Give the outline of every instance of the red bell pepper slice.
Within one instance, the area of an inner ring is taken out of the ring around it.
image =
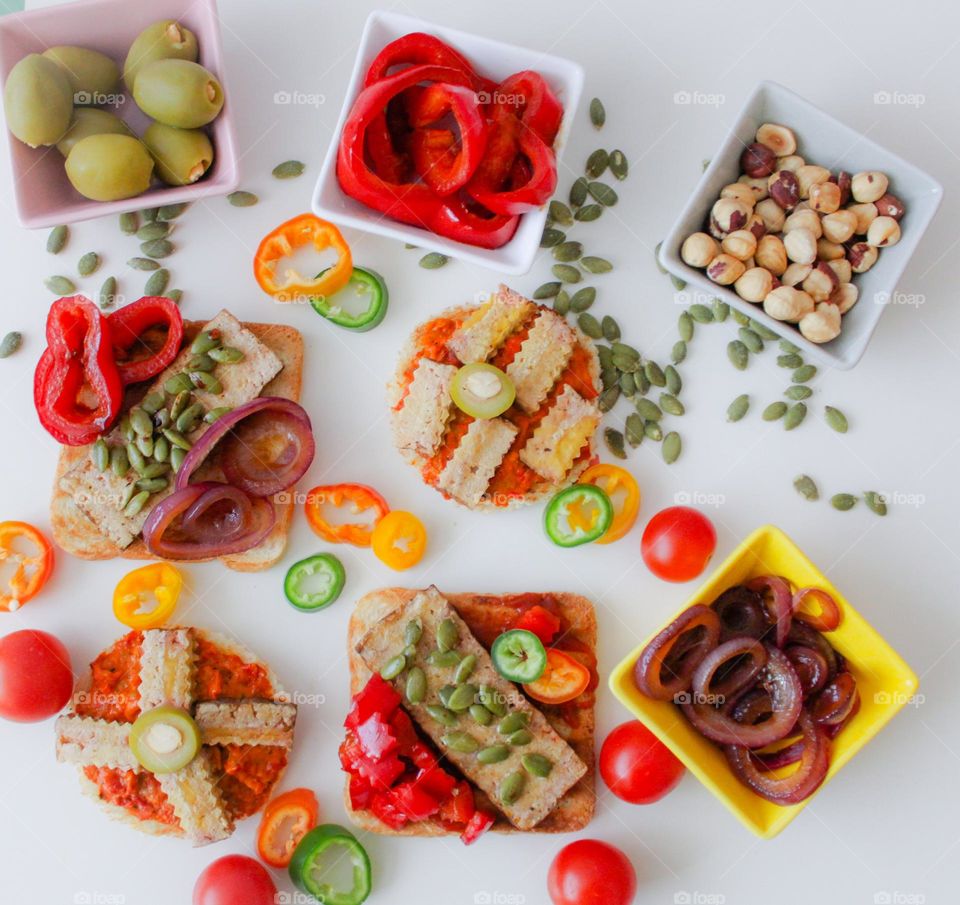
[[[380,713],[375,713],[357,727],[356,732],[359,741],[365,755],[374,761],[378,761],[398,747],[398,742],[389,725]]]
[[[542,641],[545,646],[549,646],[560,631],[561,623],[558,617],[542,606],[538,604],[525,611],[511,627],[515,629],[522,629],[532,632]]]
[[[472,787],[468,782],[460,780],[442,802],[439,815],[442,822],[449,827],[464,828],[469,822],[476,811]]]
[[[401,830],[408,821],[406,814],[401,811],[393,797],[387,792],[378,792],[373,795],[370,805],[370,809],[377,818],[393,830]]]
[[[114,358],[109,323],[96,306],[82,295],[60,299],[53,303],[48,314],[46,328],[47,347],[38,364],[34,380],[34,401],[42,426],[63,445],[76,446],[89,444],[106,431],[119,412],[123,395],[123,385]]]
[[[494,821],[494,816],[486,811],[480,810],[476,810],[469,822],[465,830],[461,833],[461,839],[465,845],[471,845],[493,825]]]
[[[513,112],[527,129],[533,130],[546,144],[553,145],[559,130],[563,114],[563,107],[542,76],[535,71],[527,70],[513,74],[506,79],[495,89],[494,99],[500,108]]]
[[[418,771],[414,783],[438,802],[442,802],[452,794],[457,785],[457,781],[454,777],[438,766]]]
[[[443,199],[443,203],[438,210],[434,224],[434,232],[464,243],[484,248],[498,248],[510,241],[519,226],[519,215],[494,214],[482,209],[474,210],[469,203],[457,195]]]
[[[495,183],[476,177],[467,187],[467,193],[477,202],[495,213],[506,215],[517,215],[532,211],[549,201],[557,185],[556,159],[554,151],[535,131],[523,128],[522,123],[519,139],[519,152],[533,165],[527,181],[515,187],[498,189]]]
[[[415,747],[421,744],[412,721],[406,711],[401,708],[396,711],[390,719],[390,727],[393,735],[397,741],[397,750],[400,755],[411,758]]]
[[[178,354],[183,340],[183,320],[179,307],[170,299],[165,297],[147,296],[115,311],[108,316],[114,353],[121,379],[125,385],[145,381],[162,373]],[[167,331],[165,340],[161,348],[155,352],[143,341],[145,331],[154,327],[166,327]],[[145,357],[137,357],[141,345],[149,354]]]
[[[295,849],[307,832],[317,825],[319,808],[316,796],[310,789],[296,788],[286,792],[269,802],[264,810],[257,836],[257,850],[260,858],[272,867],[283,868],[289,865]]]
[[[438,813],[440,809],[440,804],[434,797],[418,785],[412,782],[404,782],[394,787],[391,791],[398,808],[410,821],[417,822],[424,820]]]
[[[344,724],[347,729],[355,729],[376,713],[381,714],[385,719],[389,719],[400,705],[401,700],[400,696],[391,685],[377,674],[373,674],[364,687],[353,699],[352,705]]]
[[[477,87],[481,86],[470,62],[452,47],[433,35],[420,32],[414,32],[405,35],[386,45],[373,60],[365,76],[364,87],[368,87],[388,76],[393,67],[403,65],[429,65],[449,67],[471,75],[478,82]]]
[[[373,797],[373,789],[369,782],[357,774],[350,773],[348,781],[348,791],[351,807],[355,810],[363,810],[369,807]]]

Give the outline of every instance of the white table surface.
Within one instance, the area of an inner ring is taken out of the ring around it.
[[[752,838],[691,776],[656,807],[630,807],[599,786],[598,815],[585,834],[621,845],[637,866],[640,902],[794,903],[954,902],[959,874],[957,685],[960,680],[958,474],[958,214],[960,11],[947,4],[886,5],[864,2],[638,4],[623,0],[464,4],[411,0],[398,8],[480,34],[571,57],[587,67],[586,97],[602,96],[609,116],[605,131],[596,136],[582,111],[565,163],[577,170],[594,146],[622,147],[633,165],[616,210],[583,231],[591,250],[612,258],[617,272],[600,279],[599,310],[616,314],[629,341],[666,360],[679,308],[651,253],[746,94],[763,77],[778,79],[933,174],[947,186],[944,204],[900,286],[923,303],[890,307],[862,363],[852,372],[820,373],[809,421],[790,435],[754,415],[738,425],[725,424],[725,407],[736,394],[751,391],[759,408],[788,382],[769,352],[742,374],[729,367],[723,351],[733,324],[699,329],[684,373],[683,457],[669,469],[650,442],[630,456],[644,493],[641,521],[684,496],[703,499],[719,533],[718,561],[757,525],[771,521],[788,532],[921,676],[922,701],[904,710],[777,840]],[[324,703],[301,707],[295,751],[283,784],[315,787],[325,821],[344,822],[337,750],[347,697],[344,637],[352,600],[375,587],[393,584],[495,592],[554,589],[586,593],[598,604],[602,675],[678,606],[696,587],[664,584],[648,574],[639,557],[639,528],[618,544],[561,553],[542,534],[539,509],[488,516],[462,511],[427,489],[389,446],[384,390],[399,346],[417,321],[494,285],[499,275],[454,263],[435,273],[418,268],[418,254],[386,241],[349,233],[356,260],[383,272],[391,288],[391,310],[383,326],[366,336],[340,332],[306,309],[274,307],[251,279],[251,257],[261,234],[307,206],[313,178],[329,141],[369,3],[323,4],[292,0],[222,0],[229,101],[238,110],[244,187],[261,195],[260,205],[239,211],[218,198],[196,206],[177,225],[172,284],[184,288],[183,314],[202,319],[225,305],[245,319],[288,321],[304,332],[307,345],[304,403],[317,428],[318,455],[305,484],[360,480],[380,487],[394,506],[418,511],[430,529],[430,552],[419,567],[399,577],[363,551],[339,548],[349,576],[343,599],[319,616],[298,615],[281,597],[284,566],[323,547],[298,514],[283,564],[261,574],[237,575],[215,564],[187,567],[189,587],[177,616],[185,622],[234,633],[272,664],[290,688]],[[212,859],[231,852],[252,853],[257,820],[246,821],[229,841],[194,851],[180,841],[145,837],[107,819],[78,792],[75,771],[54,761],[51,721],[33,725],[0,724],[0,902],[171,905],[188,902],[195,877]],[[95,248],[105,263],[81,288],[92,296],[107,273],[119,274],[123,291],[138,297],[144,276],[123,268],[135,247],[111,219],[73,226],[69,249],[55,260],[44,251],[45,234],[24,231],[15,223],[5,160],[0,162],[0,235],[4,268],[0,331],[23,330],[25,347],[0,366],[2,516],[49,526],[47,506],[57,449],[35,420],[30,387],[49,298],[41,281]],[[376,874],[370,903],[547,903],[545,876],[552,856],[569,837],[491,835],[469,850],[456,841],[364,837]],[[127,563],[84,563],[62,554],[49,589],[20,612],[2,617],[4,632],[31,626],[58,634],[80,668],[123,632],[111,614],[110,594]],[[894,491],[905,501],[880,520],[861,506],[846,515],[800,499],[790,484],[800,470],[816,476],[824,493],[872,488]],[[598,741],[628,714],[604,687],[598,706]],[[847,411],[852,427],[845,437],[828,431],[819,414],[826,401]],[[309,163],[300,180],[275,182],[270,168],[291,156]],[[324,95],[319,106],[274,105],[274,94],[282,91]],[[549,277],[547,253],[515,287],[528,293]],[[717,106],[675,103],[677,92],[721,95]],[[919,95],[916,103],[875,103],[875,92]]]

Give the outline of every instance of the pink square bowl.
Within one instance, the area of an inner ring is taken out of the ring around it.
[[[0,77],[4,82],[11,69],[24,55],[62,44],[83,46],[105,53],[121,65],[134,38],[147,26],[161,19],[176,19],[196,34],[199,47],[199,62],[214,73],[223,86],[226,100],[223,110],[211,126],[216,161],[203,179],[193,185],[178,187],[155,187],[136,197],[112,202],[90,201],[75,191],[66,176],[63,158],[55,147],[31,149],[5,130],[9,140],[14,194],[20,224],[29,228],[45,227],[134,210],[225,194],[239,186],[237,144],[231,116],[230,92],[226,85],[218,14],[215,0],[152,0],[148,3],[129,0],[82,0],[72,3],[4,16],[0,21]],[[115,110],[139,136],[150,121],[125,94],[122,102]]]

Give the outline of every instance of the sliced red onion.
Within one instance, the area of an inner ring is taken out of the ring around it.
[[[229,482],[255,497],[268,497],[292,487],[306,472],[314,458],[315,446],[310,419],[301,406],[291,400],[279,397],[259,397],[223,415],[203,433],[187,455],[177,474],[176,489],[181,490],[188,486],[192,475],[224,437],[231,442],[224,451],[223,463]],[[282,443],[280,450],[271,450],[268,457],[258,451],[278,441]],[[254,415],[262,415],[248,426],[240,423]],[[234,446],[239,442],[246,448],[238,451]]]
[[[714,698],[720,706],[731,696],[750,686],[766,664],[768,659],[767,651],[760,642],[753,638],[742,637],[729,640],[708,653],[695,670],[692,677],[692,690],[696,700],[707,703]]]
[[[833,631],[839,626],[841,619],[841,613],[838,605],[832,595],[819,587],[807,587],[799,589],[792,597],[792,609],[795,617],[807,623],[817,630],[823,632]],[[816,599],[820,606],[820,612],[816,614],[801,612],[800,607],[807,597]]]
[[[736,722],[748,725],[755,725],[770,718],[773,712],[773,703],[769,692],[761,687],[755,687],[735,696],[724,706],[724,712],[730,715]]]
[[[858,698],[858,694],[855,677],[849,672],[841,672],[829,683],[817,697],[812,708],[813,717],[821,725],[836,725],[843,722],[850,714]]]
[[[763,772],[770,772],[795,763],[801,759],[805,745],[804,740],[800,739],[774,751],[768,752],[754,752],[755,765]]]
[[[828,678],[833,678],[842,668],[843,659],[822,634],[811,626],[801,620],[793,620],[788,635],[787,644],[797,644],[816,649],[825,659],[828,666]]]
[[[800,680],[805,700],[823,690],[829,678],[829,666],[823,654],[817,649],[805,645],[789,644],[783,650],[790,660]]]
[[[761,594],[769,621],[775,625],[775,637],[777,646],[782,647],[787,638],[793,616],[792,595],[790,587],[786,580],[781,577],[772,575],[765,575],[753,579],[746,583],[746,587]]]
[[[668,701],[690,688],[694,671],[707,654],[718,645],[720,630],[719,619],[715,611],[702,604],[697,604],[689,608],[647,644],[634,667],[635,682],[640,691],[654,699]]]
[[[828,738],[833,739],[850,723],[860,710],[861,702],[859,692],[856,692],[852,706],[848,714],[841,722],[823,726]]]
[[[762,595],[741,585],[727,589],[710,605],[717,613],[721,623],[721,642],[734,637],[747,636],[763,641],[770,628],[764,609]]]

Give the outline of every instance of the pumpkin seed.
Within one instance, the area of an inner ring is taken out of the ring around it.
[[[767,406],[762,413],[763,420],[768,421],[774,421],[780,419],[786,414],[788,407],[786,403],[781,401],[776,401]]]
[[[474,702],[478,689],[476,685],[466,684],[458,684],[445,702],[447,707],[454,712],[462,712],[467,710]]]
[[[552,254],[555,259],[560,262],[571,262],[576,261],[582,256],[583,248],[582,243],[575,241],[567,241],[555,246],[552,250]]]
[[[707,305],[697,303],[691,305],[688,310],[690,315],[696,323],[705,324],[709,324],[714,322],[714,315],[712,310]]]
[[[637,390],[634,373],[621,373],[618,383],[621,394],[629,398],[635,395]]]
[[[494,688],[488,685],[481,684],[478,693],[479,703],[494,715],[500,717],[505,715],[507,711],[507,707],[502,695]]]
[[[655,403],[648,399],[644,398],[638,398],[634,403],[637,413],[646,421],[657,421],[661,420],[663,414],[661,410]]]
[[[157,463],[164,464],[168,462],[170,455],[170,443],[165,437],[161,436],[155,440],[154,447],[154,459]]]
[[[603,149],[597,149],[590,154],[585,165],[585,174],[591,179],[596,179],[600,177],[607,168],[610,160],[609,153]]]
[[[577,221],[584,222],[591,222],[599,219],[603,212],[602,205],[590,203],[578,208],[574,216]]]
[[[141,257],[134,257],[127,260],[127,266],[133,269],[141,271],[156,271],[160,266],[158,262],[149,258]]]
[[[551,267],[551,271],[556,278],[562,282],[575,284],[582,280],[582,274],[578,268],[568,264],[556,264]]]
[[[176,421],[191,403],[192,395],[191,393],[192,385],[191,383],[191,389],[182,390],[177,393],[171,405],[169,412],[171,420]]]
[[[825,422],[835,431],[841,433],[846,433],[848,429],[848,422],[846,417],[843,412],[838,409],[831,406],[825,406]]]
[[[786,339],[779,339],[779,347],[782,353],[799,353],[801,349]]]
[[[110,463],[110,451],[104,439],[101,436],[93,445],[91,449],[91,460],[99,473],[105,472]]]
[[[795,402],[789,409],[784,418],[784,429],[789,431],[800,425],[805,419],[807,412],[807,406],[802,402]]]
[[[659,397],[659,404],[661,409],[668,414],[675,416],[681,416],[685,414],[685,408],[682,402],[673,395],[669,393],[661,393]]]
[[[183,435],[176,431],[165,427],[162,431],[162,435],[165,436],[172,446],[183,450],[188,451],[192,448],[192,444]]]
[[[548,216],[551,221],[558,223],[562,226],[571,226],[574,220],[574,216],[569,207],[561,201],[555,199],[550,202],[548,209]]]
[[[450,749],[459,753],[469,754],[477,752],[480,746],[478,741],[468,733],[460,731],[455,731],[444,734],[441,738],[441,742],[445,747]]]
[[[731,313],[737,324],[741,326],[749,326],[751,321],[749,317],[738,310],[732,309]]]
[[[621,336],[621,331],[619,325],[615,319],[609,315],[605,315],[600,323],[604,338],[611,342],[619,340]]]
[[[609,427],[604,430],[604,441],[610,453],[620,459],[626,459],[626,454],[624,444],[624,436],[622,432],[613,428]]]
[[[152,459],[154,448],[154,441],[152,436],[137,436],[134,441],[135,446],[144,458],[144,465],[138,471],[142,472],[146,465],[147,460]]]
[[[864,502],[872,512],[879,516],[885,516],[888,512],[886,501],[882,494],[875,491],[864,491]]]
[[[687,344],[682,340],[678,340],[673,346],[671,352],[671,359],[674,364],[678,364],[684,361],[687,353]]]
[[[191,344],[190,351],[195,354],[199,354],[208,352],[215,348],[221,347],[221,340],[218,331],[204,331],[197,335]]]
[[[611,350],[614,356],[619,356],[627,358],[635,362],[639,362],[641,357],[640,353],[637,349],[630,345],[619,341],[614,341],[611,346]]]
[[[127,441],[132,441],[136,435],[129,423],[129,416],[124,416],[121,420],[118,429],[119,434]]]
[[[526,754],[521,759],[521,764],[526,771],[532,775],[541,778],[546,778],[552,770],[553,764],[548,758],[540,754]]]
[[[438,252],[431,252],[422,257],[418,262],[420,267],[429,270],[438,269],[446,265],[449,260],[448,256]]]
[[[579,314],[577,321],[579,328],[584,334],[593,339],[598,339],[602,338],[602,328],[600,322],[591,314],[586,312]]]
[[[751,329],[755,332],[765,341],[774,341],[778,339],[778,334],[766,326],[755,319],[751,319],[750,324]]]
[[[143,242],[164,238],[171,232],[171,225],[165,222],[155,221],[150,223],[145,224],[137,230],[136,237]]]
[[[130,410],[129,415],[131,425],[138,436],[152,436],[154,424],[149,414],[139,407],[135,407]]]
[[[739,340],[732,340],[727,347],[727,355],[729,360],[734,367],[741,371],[747,368],[749,360],[749,351],[744,343]]]
[[[281,163],[274,167],[271,174],[278,179],[286,179],[299,177],[304,172],[305,166],[303,163],[297,160],[289,160]]]
[[[587,311],[593,304],[596,298],[596,289],[593,287],[583,287],[575,292],[571,298],[570,307],[574,312],[581,313]]]
[[[124,477],[129,472],[129,460],[124,446],[113,446],[110,451],[110,466],[112,473],[118,477]]]
[[[830,500],[832,507],[840,511],[847,511],[853,508],[857,502],[857,497],[848,493],[837,493]]]
[[[552,281],[540,285],[533,293],[534,300],[542,300],[555,297],[561,289],[562,284],[557,281]]]
[[[231,411],[233,407],[227,406],[220,406],[222,407],[217,407],[207,412],[203,419],[205,424],[213,424],[223,416]]]
[[[485,726],[490,726],[494,715],[481,704],[473,704],[468,710],[471,717],[479,724]]]
[[[678,316],[678,332],[681,340],[688,343],[692,340],[694,332],[694,322],[692,317],[689,312],[685,311]]]
[[[92,275],[98,268],[100,264],[100,258],[97,253],[91,251],[82,255],[77,264],[77,270],[80,276],[85,277]]]
[[[213,395],[219,395],[224,391],[221,383],[213,374],[201,371],[191,372],[189,376],[194,387],[198,389],[202,389]]]
[[[472,674],[475,669],[478,660],[474,654],[469,654],[460,661],[454,675],[454,681],[458,683],[464,683]]]
[[[589,114],[591,122],[596,129],[601,129],[605,123],[606,119],[606,115],[604,106],[600,99],[595,97],[591,101],[589,107]]]
[[[436,637],[438,649],[443,653],[452,650],[458,646],[460,639],[460,634],[457,626],[451,619],[447,618],[442,621],[438,626],[436,632]]]
[[[124,515],[128,518],[132,518],[139,514],[148,501],[150,496],[150,491],[142,490],[132,497],[126,505],[123,510]]]
[[[570,294],[565,290],[562,289],[558,291],[556,296],[553,301],[553,307],[556,313],[564,317],[569,313],[570,307]]]
[[[477,754],[477,762],[487,765],[499,763],[507,759],[510,755],[510,748],[504,745],[494,745],[481,749]]]
[[[805,364],[795,370],[792,375],[792,382],[796,384],[805,383],[809,382],[817,374],[817,367],[811,364]]]
[[[740,339],[750,352],[757,354],[761,353],[765,347],[762,339],[755,331],[748,327],[741,327],[738,331],[738,335]]]
[[[62,297],[71,295],[76,292],[76,286],[71,280],[63,276],[57,275],[46,278],[44,282],[45,287],[54,294]]]
[[[712,302],[712,310],[714,315],[714,319],[717,323],[726,321],[730,311],[730,305],[715,297]]]
[[[627,178],[629,170],[629,163],[624,153],[620,149],[616,149],[610,152],[609,161],[609,167],[612,173],[620,182]]]
[[[417,704],[422,702],[426,696],[427,686],[426,676],[423,670],[419,667],[415,667],[411,668],[408,674],[405,686],[405,696],[408,701],[413,704]]]
[[[572,184],[569,194],[569,201],[571,206],[577,208],[583,205],[587,197],[588,191],[588,182],[586,178],[582,177],[578,177]]]
[[[175,396],[182,392],[188,391],[193,389],[193,384],[188,374],[182,372],[167,379],[163,385],[163,389],[167,394]]]
[[[133,482],[125,486],[118,503],[117,507],[121,512],[129,504],[137,490],[136,486]]]
[[[658,422],[652,420],[644,422],[644,436],[656,442],[661,442],[663,438],[662,428]]]
[[[172,420],[169,409],[162,409],[153,416],[153,421],[158,430],[171,426]]]
[[[664,436],[662,446],[662,454],[664,461],[668,464],[673,464],[680,456],[682,449],[681,439],[679,433],[672,431]]]
[[[136,211],[122,213],[119,217],[119,225],[121,232],[127,235],[132,235],[136,233],[139,225],[139,217]]]
[[[621,372],[640,373],[641,365],[639,359],[629,358],[621,354],[614,354],[613,361],[614,367]]]
[[[499,798],[502,804],[508,806],[512,805],[519,799],[522,794],[525,783],[525,775],[521,772],[517,771],[509,774],[501,781],[498,791]]]
[[[216,363],[209,353],[193,354],[188,360],[186,366],[191,371],[204,371],[211,372],[216,368]]]
[[[406,658],[402,653],[389,659],[380,670],[380,675],[384,680],[389,681],[397,677],[403,672],[406,667]]]
[[[58,225],[53,228],[48,235],[46,243],[46,249],[49,254],[58,254],[65,246],[69,237],[69,228],[65,225]]]
[[[565,234],[560,230],[548,226],[544,228],[541,238],[540,247],[549,248],[555,247],[565,240]]]
[[[611,411],[614,407],[619,398],[621,391],[618,381],[611,383],[600,395],[598,399],[598,408],[603,413]]]
[[[249,207],[257,204],[259,200],[258,196],[252,192],[241,190],[237,190],[227,195],[227,199],[230,204],[235,207]]]
[[[647,360],[644,365],[644,373],[652,385],[659,387],[665,387],[666,383],[666,379],[664,374],[658,363],[652,360]]]
[[[438,696],[442,704],[450,710],[449,703],[450,698],[456,690],[457,686],[451,684],[447,684],[439,689]]]
[[[172,468],[175,473],[179,471],[186,456],[186,451],[178,447],[171,447],[170,452],[170,463]]]
[[[427,704],[424,709],[431,718],[445,726],[450,727],[454,726],[457,721],[457,715],[450,711],[445,706],[434,704]]]
[[[16,331],[11,331],[4,336],[0,343],[0,359],[4,359],[9,357],[15,353],[20,347],[22,343],[22,334]]]
[[[617,204],[619,199],[617,193],[612,187],[605,183],[599,182],[590,182],[588,185],[588,192],[596,201],[604,207],[611,207]]]
[[[819,492],[816,483],[807,474],[800,474],[794,480],[793,485],[797,492],[801,494],[807,501],[815,501],[819,499]]]
[[[144,209],[140,212],[142,217],[145,222],[154,222],[159,216],[159,207],[155,207]]]
[[[153,258],[165,258],[174,252],[174,246],[168,239],[162,238],[140,243],[140,248],[142,253],[148,257]]]
[[[793,400],[798,401],[806,399],[813,395],[813,390],[809,387],[801,384],[797,384],[789,387],[784,391],[784,395]]]
[[[631,447],[636,447],[642,444],[644,436],[644,422],[640,415],[634,412],[628,415],[625,424],[625,438]]]
[[[177,419],[175,424],[176,430],[182,434],[186,435],[192,432],[200,423],[205,413],[203,405],[199,403],[194,403],[185,410]]]
[[[422,625],[420,621],[415,619],[408,622],[405,628],[404,635],[404,641],[405,645],[416,645],[420,640],[422,636]]]
[[[803,365],[803,360],[802,356],[796,353],[786,353],[778,355],[777,360],[777,365],[783,368],[796,369]]]
[[[529,713],[525,711],[513,711],[504,717],[498,724],[498,732],[502,735],[509,736],[522,729],[527,728],[529,721]]]
[[[601,368],[608,368],[612,366],[613,358],[612,347],[597,343],[595,346]]]
[[[580,266],[585,270],[593,274],[601,274],[610,272],[614,269],[612,263],[603,258],[595,256],[584,256],[580,262]]]
[[[668,365],[664,370],[666,382],[666,387],[669,393],[675,396],[679,395],[682,389],[682,381],[679,373],[673,365]]]
[[[143,478],[136,483],[137,490],[146,491],[152,494],[165,490],[169,486],[169,482],[166,478],[161,477]]]
[[[168,284],[170,275],[168,269],[162,268],[153,273],[148,279],[144,288],[144,294],[147,296],[163,296]]]
[[[100,288],[98,300],[100,308],[104,310],[111,309],[114,305],[116,300],[117,286],[117,279],[113,276],[109,276],[104,282]]]
[[[748,413],[750,402],[750,397],[746,394],[742,394],[734,399],[727,408],[727,422],[736,422],[742,419]]]
[[[159,207],[157,217],[158,221],[168,222],[179,218],[189,205],[189,203],[184,202],[165,205]]]
[[[430,665],[442,668],[449,668],[454,667],[460,662],[460,655],[455,651],[443,651],[435,650],[427,657],[427,661]]]
[[[662,275],[667,275],[668,271],[664,267],[660,261],[659,255],[663,244],[663,239],[655,245],[654,254],[654,260],[657,268]]]
[[[675,275],[671,274],[670,277],[671,282],[677,292],[682,292],[686,289],[687,285],[686,281]]]

